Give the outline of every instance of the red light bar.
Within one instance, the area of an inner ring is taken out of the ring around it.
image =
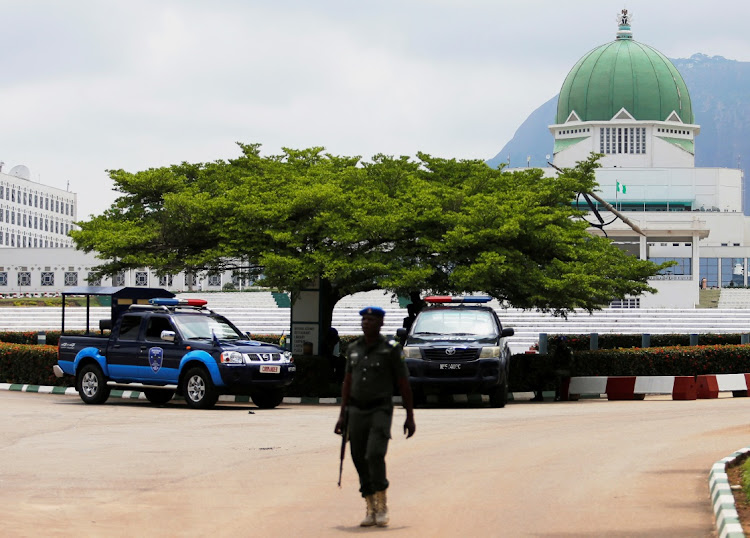
[[[424,298],[425,302],[432,303],[450,303],[454,302],[454,298],[449,296],[428,296]]]

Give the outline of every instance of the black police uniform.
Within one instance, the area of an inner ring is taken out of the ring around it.
[[[388,488],[385,460],[390,435],[393,412],[392,401],[397,378],[408,378],[408,370],[403,359],[401,346],[396,342],[379,335],[376,344],[367,347],[364,337],[360,337],[349,345],[346,355],[346,374],[351,373],[352,381],[349,402],[349,418],[348,427],[352,458],[360,478],[360,493],[365,497]]]

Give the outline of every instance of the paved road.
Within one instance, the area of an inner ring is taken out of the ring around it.
[[[337,411],[335,406],[287,406],[264,412],[249,404],[227,404],[210,411],[191,411],[178,402],[157,409],[142,401],[113,400],[102,406],[87,406],[72,396],[1,392],[0,403],[0,528],[3,536],[228,536],[338,536],[383,531],[356,527],[364,512],[351,462],[347,459],[342,490],[336,488],[339,438],[332,433]],[[706,478],[713,463],[750,443],[750,400],[726,398],[688,402],[649,397],[645,401],[615,402],[599,400],[559,403],[511,403],[502,410],[479,407],[428,408],[416,410],[417,434],[407,441],[398,433],[405,414],[398,408],[389,457],[391,526],[387,531],[392,536],[615,536],[715,536]]]

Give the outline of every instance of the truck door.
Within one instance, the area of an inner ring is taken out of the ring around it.
[[[149,369],[147,373],[150,381],[157,380],[165,383],[174,384],[178,382],[180,361],[186,352],[185,345],[179,343],[179,337],[175,327],[169,317],[161,315],[150,315],[146,324],[145,337],[143,349]],[[161,338],[163,330],[175,333],[175,341],[171,342]]]
[[[143,316],[131,314],[125,314],[121,317],[118,333],[113,335],[107,350],[107,361],[111,379],[127,381],[140,378],[143,365],[139,360],[141,344],[139,340]]]

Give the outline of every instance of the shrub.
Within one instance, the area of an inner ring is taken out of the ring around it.
[[[6,343],[0,343],[0,381],[7,383],[14,383],[38,385],[70,386],[74,384],[72,376],[66,376],[57,379],[52,370],[53,366],[57,363],[57,346],[45,345],[30,345]]]
[[[602,333],[598,335],[598,349],[633,348],[642,347],[642,334],[623,334]],[[568,334],[566,335],[547,335],[548,352],[553,353],[555,348],[560,345],[564,345],[574,351],[590,350],[590,334]],[[690,334],[651,334],[649,340],[652,347],[690,346]],[[718,345],[741,344],[741,334],[721,334],[708,333],[698,335],[698,345]]]

